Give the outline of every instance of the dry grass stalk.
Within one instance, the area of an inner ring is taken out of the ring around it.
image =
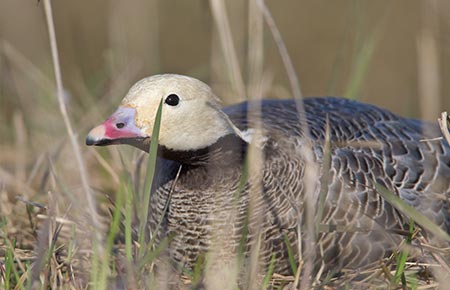
[[[440,66],[439,49],[437,32],[438,30],[438,17],[439,13],[437,13],[439,4],[438,0],[423,1],[422,18],[423,22],[422,29],[417,38],[417,49],[418,79],[420,102],[420,106],[421,114],[423,119],[432,120],[438,115],[441,102]]]
[[[442,133],[445,139],[450,146],[450,131],[449,127],[450,119],[446,111],[441,113],[441,118],[438,118],[438,122]]]
[[[249,210],[250,220],[253,220],[253,226],[249,226],[249,231],[255,233],[256,240],[251,249],[251,260],[249,269],[250,273],[248,281],[250,289],[254,289],[259,284],[257,280],[262,273],[260,273],[259,258],[261,239],[261,227],[264,217],[265,209],[258,209],[258,201],[261,197],[263,191],[262,184],[263,184],[262,175],[264,168],[264,155],[260,146],[258,146],[258,140],[264,138],[262,127],[261,111],[260,102],[256,101],[252,110],[254,111],[249,113],[254,115],[249,117],[250,122],[254,124],[253,130],[252,141],[249,147],[248,153],[249,166],[248,170],[249,174]]]
[[[281,34],[276,25],[275,21],[265,3],[264,0],[255,0],[263,14],[267,25],[271,32],[275,42],[278,48],[286,70],[288,78],[290,83],[293,97],[299,101],[302,96],[299,80],[292,61],[289,54],[287,48],[282,39]],[[300,110],[299,113],[301,113],[305,110]]]
[[[264,25],[262,14],[255,0],[249,0],[248,5],[249,5],[248,18],[248,48],[247,52],[248,58],[248,79],[247,90],[249,99],[255,98],[260,99],[265,96],[265,91],[262,90],[264,82],[263,83],[264,65]]]
[[[26,143],[27,145],[27,135],[24,121],[23,116],[21,112],[16,112],[13,116],[14,131],[16,134],[16,150],[17,148],[15,167],[15,178],[17,183],[24,182],[26,178],[26,168],[27,148]],[[28,192],[22,193],[26,196],[28,196]],[[19,187],[21,186],[16,186]]]
[[[118,175],[111,166],[98,152],[99,151],[92,151],[94,155],[94,156],[99,163],[108,173],[112,178],[112,181],[113,179],[115,185],[118,186],[120,185],[120,178]]]
[[[57,44],[51,4],[51,0],[43,0],[48,30],[54,68],[59,108],[63,118],[72,147],[78,167],[83,188],[85,194],[84,199],[88,205],[90,217],[94,226],[99,230],[94,235],[98,241],[102,241],[101,230],[101,224],[97,216],[96,205],[94,198],[89,186],[89,180],[86,172],[87,172],[81,152],[81,150],[79,146],[69,117],[67,112],[66,103],[64,99],[64,87],[63,89],[61,70],[59,60]]]
[[[263,72],[264,62],[264,45],[263,40],[264,36],[263,21],[262,13],[254,0],[249,0],[248,23],[248,82],[247,89],[249,100],[254,100],[254,106],[248,115],[250,123],[254,125],[252,129],[254,130],[248,153],[250,182],[250,206],[249,211],[252,219],[256,221],[250,231],[256,233],[257,240],[251,250],[248,283],[248,289],[255,289],[259,287],[261,282],[259,279],[264,276],[264,269],[261,269],[259,260],[261,241],[261,227],[264,211],[258,210],[256,206],[263,190],[262,187],[262,176],[264,161],[264,155],[258,141],[264,139],[264,133],[262,130],[261,107],[261,101],[264,97],[266,92],[271,85],[271,81],[266,79]]]
[[[35,216],[39,219],[45,220],[50,219],[54,219],[55,222],[58,223],[66,225],[72,225],[76,224],[72,221],[65,218],[59,217],[51,217],[47,215],[41,214],[39,214]]]
[[[226,12],[226,8],[224,0],[210,0],[211,11],[212,11],[214,21],[215,21],[220,41],[221,47],[223,52],[227,67],[227,71],[229,75],[232,86],[235,91],[235,93],[239,96],[241,100],[245,100],[246,93],[245,86],[240,67],[238,58],[236,52],[228,18]]]
[[[299,267],[297,272],[302,271],[300,282],[300,289],[306,289],[310,288],[312,283],[311,278],[313,270],[316,234],[314,220],[314,213],[313,211],[314,205],[317,200],[314,193],[316,185],[315,179],[318,175],[319,165],[314,161],[312,147],[306,144],[298,153],[304,156],[305,164],[305,189],[304,193],[305,207],[305,211],[303,214],[306,219],[304,223],[306,227],[303,232],[299,233],[299,237],[303,237],[299,241]],[[305,112],[301,98],[302,96],[299,80],[286,46],[283,40],[273,17],[263,0],[256,0],[277,46],[287,73],[294,99],[296,102],[297,109],[299,116],[305,116]],[[306,138],[308,138],[309,133],[308,127],[304,118],[299,118],[301,124]],[[301,254],[301,244],[302,239],[305,243],[304,254]],[[298,276],[294,284],[296,288],[299,277]]]

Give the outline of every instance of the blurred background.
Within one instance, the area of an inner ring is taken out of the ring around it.
[[[52,1],[67,106],[87,163],[93,188],[114,188],[118,183],[115,173],[127,166],[123,154],[137,154],[134,149],[88,148],[83,146],[85,133],[111,113],[133,83],[145,76],[167,72],[191,75],[209,83],[225,103],[234,103],[256,94],[273,98],[288,98],[292,96],[291,84],[282,58],[272,30],[253,1],[157,0],[98,0],[94,1]],[[267,6],[279,31],[295,70],[304,96],[334,95],[352,98],[382,106],[404,116],[436,120],[441,111],[450,109],[450,50],[450,2],[442,0],[334,0],[295,1],[297,0],[267,1]],[[1,0],[0,8],[0,214],[13,215],[17,194],[33,200],[45,199],[48,190],[68,192],[69,197],[81,190],[78,171],[58,107],[46,22],[42,4],[35,0]]]

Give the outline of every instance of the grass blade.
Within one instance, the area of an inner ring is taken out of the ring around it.
[[[376,182],[374,182],[376,189],[381,196],[385,199],[393,206],[405,214],[411,219],[424,228],[435,235],[449,242],[450,242],[450,236],[442,229],[434,223],[427,217],[423,214],[419,212],[411,206],[407,204],[403,201],[397,196],[386,188],[380,184]]]
[[[150,192],[152,185],[155,172],[155,168],[157,155],[159,135],[160,125],[161,125],[162,105],[163,103],[161,99],[157,112],[151,138],[151,142],[149,152],[145,182],[143,197],[144,197],[143,206],[141,210],[142,215],[141,215],[138,241],[141,246],[139,250],[139,256],[143,257],[145,253],[146,247],[144,246],[145,242],[146,231],[148,218],[148,208],[150,200],[151,192]]]
[[[328,115],[327,117],[326,127],[325,134],[323,160],[323,176],[320,181],[321,183],[321,189],[319,194],[318,207],[316,218],[316,236],[319,232],[319,228],[322,221],[324,209],[325,209],[325,203],[328,192],[329,184],[330,180],[331,160],[331,137],[329,121]]]
[[[292,273],[297,273],[297,266],[295,256],[291,245],[289,239],[287,235],[285,233],[284,237],[284,240],[287,248],[289,261],[292,271]]]
[[[404,272],[406,263],[408,256],[408,250],[406,249],[407,250],[402,250],[397,260],[396,272],[395,272],[393,280],[394,285],[399,285],[397,284],[401,281],[399,280],[404,280]],[[414,231],[414,222],[412,219],[410,222],[408,236],[406,240],[407,245],[411,245],[412,238]]]
[[[118,193],[115,204],[110,230],[106,240],[105,256],[101,265],[101,271],[96,285],[96,289],[108,289],[108,273],[110,268],[109,266],[111,261],[110,260],[114,244],[115,239],[120,229],[120,218],[122,217],[121,210],[124,199],[125,192],[126,190],[125,185],[122,185]]]
[[[127,186],[125,205],[125,244],[126,257],[127,263],[131,264],[133,259],[132,252],[132,214],[133,192],[131,183],[129,179],[127,179],[126,183],[127,181],[126,188]]]
[[[268,270],[264,278],[263,283],[262,289],[267,289],[269,288],[269,284],[271,280],[272,277],[275,264],[275,254],[272,254],[272,257],[269,265]]]

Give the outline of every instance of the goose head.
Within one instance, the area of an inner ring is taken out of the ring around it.
[[[129,144],[146,151],[148,150],[156,115],[160,103],[162,100],[162,113],[158,144],[174,151],[193,151],[205,148],[213,144],[220,138],[230,134],[235,134],[242,137],[242,133],[232,123],[226,114],[221,110],[220,101],[213,93],[209,86],[199,80],[185,76],[170,74],[165,74],[145,78],[133,85],[118,108],[105,122],[91,130],[86,139],[86,144],[100,146],[116,144]]]

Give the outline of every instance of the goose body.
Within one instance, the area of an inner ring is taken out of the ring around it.
[[[339,98],[307,98],[303,100],[304,114],[298,111],[294,100],[264,100],[259,104],[247,102],[222,109],[218,100],[206,85],[192,78],[175,75],[159,75],[142,80],[132,88],[117,111],[104,123],[91,131],[87,138],[87,145],[103,145],[127,143],[147,151],[157,107],[162,98],[163,104],[159,144],[159,171],[151,198],[149,226],[158,243],[169,238],[168,255],[177,264],[190,268],[203,256],[211,253],[225,262],[241,253],[248,257],[252,249],[257,247],[260,264],[266,268],[275,257],[275,272],[282,274],[293,274],[288,252],[297,259],[305,248],[304,237],[308,212],[312,212],[316,220],[321,194],[326,194],[315,243],[315,268],[322,268],[323,273],[360,268],[383,259],[397,249],[409,224],[409,218],[390,204],[376,190],[375,183],[383,186],[430,219],[444,230],[450,232],[449,198],[450,194],[450,147],[442,140],[433,140],[441,134],[437,126],[411,119],[403,118],[375,106]],[[263,160],[258,171],[247,170],[245,158],[253,141]],[[327,121],[329,125],[330,151],[325,150]],[[329,165],[324,161],[329,156]]]

